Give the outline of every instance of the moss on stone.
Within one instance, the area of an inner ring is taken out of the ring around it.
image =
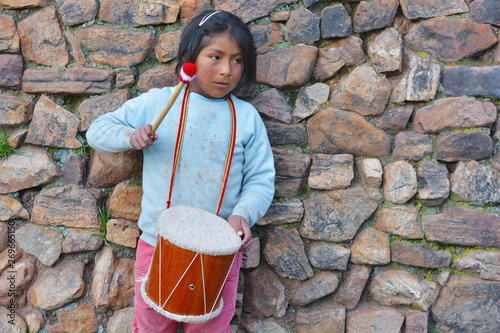
[[[359,2],[354,2],[356,3],[343,3],[343,5],[351,19],[353,19],[356,11],[359,4]]]
[[[299,235],[300,233],[300,223],[294,223],[292,224],[284,224],[279,226],[283,227],[285,230],[290,231],[296,229],[299,231]],[[277,225],[276,227],[278,227]]]
[[[0,14],[7,15],[11,17],[18,23],[25,19],[29,16],[41,9],[39,8],[35,8],[15,9],[6,9],[0,8]]]
[[[341,38],[332,38],[328,39],[321,39],[315,43],[315,46],[319,48],[328,48],[333,46],[339,41],[343,39]]]
[[[154,26],[154,29],[149,30],[154,33],[157,37],[161,34],[167,32],[169,32],[179,30],[183,30],[184,28],[183,24],[178,20],[174,23]]]
[[[288,104],[293,108],[295,107],[296,100],[299,93],[300,89],[297,89],[293,90],[289,90],[282,92],[283,95]]]
[[[269,17],[265,17],[258,19],[248,24],[248,26],[255,26],[269,24],[273,23]]]
[[[174,63],[175,63],[176,59],[173,60],[167,63],[162,63],[156,58],[156,54],[153,50],[146,58],[142,63],[136,66],[135,67],[140,75],[141,74],[148,70],[158,66],[163,65],[168,67]]]
[[[74,114],[78,117],[80,117],[79,112],[78,114],[78,109],[81,103],[89,98],[88,96],[68,95],[64,95],[63,97],[62,95],[63,101],[63,105],[62,105],[65,109]]]
[[[285,41],[283,42],[278,44],[274,44],[274,46],[272,47],[270,52],[273,52],[282,49],[295,46],[295,44],[291,42]]]
[[[334,6],[336,4],[329,0],[319,0],[319,1],[315,3],[309,7],[307,9],[319,17],[321,17],[321,14],[322,10],[328,7]]]
[[[392,153],[391,155],[383,157],[378,158],[380,161],[382,165],[382,167],[386,166],[388,164],[395,162],[395,161],[392,156]]]

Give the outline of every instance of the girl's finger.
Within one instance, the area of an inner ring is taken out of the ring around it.
[[[249,250],[252,246],[253,244],[253,240],[251,237],[250,240],[248,242],[244,243],[242,241],[242,245],[240,249],[241,252],[245,252]]]

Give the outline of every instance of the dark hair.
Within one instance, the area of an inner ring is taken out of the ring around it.
[[[176,71],[179,72],[185,62],[194,62],[202,49],[210,43],[210,38],[226,33],[232,37],[239,47],[243,58],[244,68],[242,76],[238,85],[247,89],[252,87],[256,80],[256,51],[254,41],[251,33],[248,27],[236,15],[224,11],[220,11],[209,18],[199,27],[200,22],[209,15],[215,12],[214,10],[207,10],[193,18],[186,26],[183,31],[178,51]]]

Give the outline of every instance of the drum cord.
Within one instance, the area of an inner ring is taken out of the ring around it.
[[[198,256],[199,254],[200,256],[202,275],[202,279],[204,300],[204,304],[205,316],[207,313],[207,304],[206,295],[205,288],[206,290],[205,283],[205,273],[203,263],[203,254],[197,253],[196,254],[175,286],[166,300],[161,307],[164,308],[172,296],[183,279]],[[210,311],[211,314],[214,310],[215,306],[217,305],[217,301],[221,295],[224,286],[230,273],[231,269],[229,269],[224,279],[222,286],[219,291]],[[162,299],[161,294],[161,268],[160,266],[159,291],[160,295],[159,296],[159,302],[160,304]],[[234,253],[232,261],[230,267],[232,268],[237,255],[237,253]],[[159,259],[161,263],[161,241],[160,243],[160,250]]]
[[[166,301],[163,303],[162,308],[164,308],[167,303],[170,299],[173,294],[176,290],[178,286],[181,282],[184,277],[187,273],[197,257],[198,257],[199,253],[197,253],[193,258],[191,262],[173,289]],[[160,272],[160,280],[159,278],[160,283],[159,287],[160,293],[160,300],[159,304],[161,301],[161,270]],[[161,261],[161,251],[160,253],[160,263]],[[205,308],[205,311],[206,313],[206,309]],[[204,286],[203,286],[204,288],[206,287]],[[205,307],[206,308],[206,304]]]
[[[179,162],[181,151],[187,117],[190,90],[188,86],[185,90],[183,98],[180,119],[175,148],[169,192],[168,199],[166,203],[166,209],[170,208],[173,188],[175,176]],[[236,136],[236,114],[234,104],[231,98],[229,96],[227,100],[231,117],[231,124],[229,140],[221,186],[217,208],[215,214],[218,215],[220,210],[225,192],[235,146]]]
[[[239,252],[236,252],[233,257],[232,262],[230,267],[231,267],[228,271],[225,278],[222,286],[219,291],[219,292],[216,298],[213,306],[212,307],[211,312],[213,312],[216,304],[217,304],[216,300],[219,299],[220,296],[223,290],[228,277],[231,271],[231,269],[233,265],[235,260],[238,253]],[[206,310],[205,311],[206,313]]]

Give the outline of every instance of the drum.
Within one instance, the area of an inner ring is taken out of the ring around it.
[[[197,208],[185,206],[177,206],[165,210],[159,217],[157,221],[158,237],[150,268],[141,286],[141,293],[145,302],[158,312],[169,318],[179,322],[200,323],[208,321],[220,314],[223,304],[221,297],[224,286],[237,253],[241,245],[241,239],[227,221],[214,214]]]

